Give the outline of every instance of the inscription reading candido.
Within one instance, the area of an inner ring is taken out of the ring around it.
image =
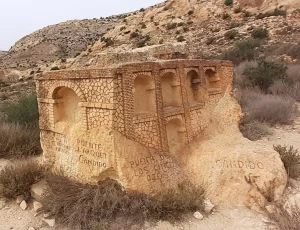
[[[264,165],[260,162],[258,161],[252,162],[254,161],[248,161],[238,160],[234,161],[230,160],[216,160],[215,164],[216,162],[217,167],[222,168],[238,168],[255,169],[264,169]]]
[[[164,155],[153,155],[155,156],[151,156],[137,159],[133,161],[130,161],[130,167],[134,172],[134,176],[139,177],[146,177],[148,181],[155,181],[160,180],[164,178],[168,178],[171,176],[170,173],[170,169],[175,168],[175,165],[172,160],[170,156]]]

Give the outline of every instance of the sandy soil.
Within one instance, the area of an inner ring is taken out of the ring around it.
[[[218,209],[215,213],[202,220],[197,220],[191,216],[189,220],[183,223],[172,225],[168,222],[160,222],[155,226],[146,226],[142,229],[161,230],[174,230],[178,229],[187,230],[212,230],[214,229],[219,230],[223,229],[230,230],[258,230],[265,229],[266,225],[265,224],[266,219],[262,216],[247,209],[235,209],[231,210],[225,209]],[[42,220],[42,216],[34,216],[34,212],[32,208],[32,204],[29,204],[29,208],[24,212],[14,201],[8,202],[4,202],[0,199],[0,230],[8,230],[12,229],[17,230],[27,230],[32,227],[43,230],[54,229],[61,230],[66,228],[56,227],[50,229]],[[265,137],[257,142],[271,147],[274,145],[291,145],[300,150],[300,114],[291,125],[280,126],[274,127],[274,132],[271,136]],[[0,161],[0,170],[10,162],[2,159]],[[300,112],[300,106],[298,103],[298,108]]]

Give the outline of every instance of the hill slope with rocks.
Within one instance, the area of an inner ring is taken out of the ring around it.
[[[265,29],[268,34],[268,39],[262,39],[260,44],[250,48],[256,50],[257,57],[273,56],[291,61],[299,60],[300,42],[300,2],[296,0],[240,0],[236,1],[212,0],[169,0],[160,4],[133,12],[104,19],[97,19],[70,21],[47,27],[33,33],[19,40],[9,51],[5,56],[0,57],[0,67],[5,68],[7,73],[12,70],[19,70],[21,76],[30,77],[32,73],[47,71],[54,67],[59,69],[101,66],[113,63],[123,59],[134,60],[145,60],[161,58],[217,58],[234,59],[237,54],[223,55],[231,50],[240,42],[251,38],[257,29]]]

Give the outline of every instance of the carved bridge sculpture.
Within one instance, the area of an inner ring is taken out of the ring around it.
[[[169,60],[165,61],[132,63],[96,69],[69,70],[48,72],[36,79],[40,117],[41,141],[44,153],[44,163],[54,169],[59,169],[72,178],[85,182],[95,183],[107,176],[120,181],[126,188],[147,191],[162,185],[173,184],[182,179],[181,169],[175,161],[176,157],[209,125],[210,114],[224,94],[228,86],[232,85],[233,66],[231,62],[223,61],[188,60]]]

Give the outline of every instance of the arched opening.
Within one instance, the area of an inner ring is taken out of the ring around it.
[[[180,119],[173,119],[168,122],[166,127],[168,143],[170,153],[174,154],[175,155],[181,150],[186,142],[186,130],[184,125]]]
[[[170,72],[169,73],[165,73],[162,77],[162,87],[163,103],[163,107],[174,107],[181,106],[182,104],[181,94],[180,83],[179,81],[176,81],[176,77],[174,73]]]
[[[78,104],[80,100],[76,93],[71,89],[67,87],[59,87],[54,90],[53,95],[53,99],[55,100],[54,109],[54,122],[65,121],[73,123],[81,121],[80,120],[80,111],[78,105]]]
[[[150,76],[144,75],[140,75],[135,78],[134,83],[134,113],[136,114],[155,113],[156,109],[155,96],[155,90],[154,83]]]
[[[186,83],[186,88],[188,96],[188,100],[190,105],[196,103],[201,102],[201,97],[199,91],[199,90],[201,86],[201,82],[199,74],[194,70],[190,70],[187,74]]]
[[[212,69],[207,69],[205,72],[205,74],[208,80],[209,86],[209,88],[219,88],[220,86],[220,80],[219,76],[216,71],[215,71]]]

